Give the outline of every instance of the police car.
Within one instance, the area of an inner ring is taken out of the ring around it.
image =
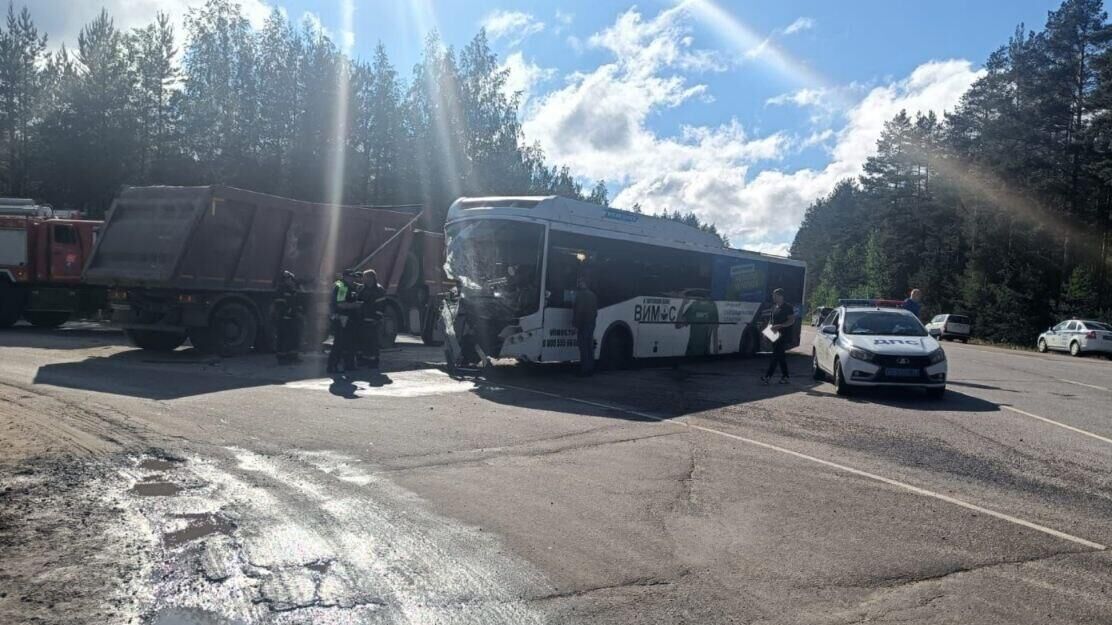
[[[938,341],[932,337],[914,314],[885,302],[871,301],[839,305],[820,329],[813,343],[813,375],[816,380],[832,379],[838,394],[846,395],[855,387],[870,387],[887,386],[924,388],[931,398],[941,398],[945,392],[947,369],[946,356]]]

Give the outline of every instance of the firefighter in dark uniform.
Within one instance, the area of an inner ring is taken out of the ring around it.
[[[346,373],[356,369],[355,348],[352,332],[356,324],[353,319],[359,314],[359,303],[357,299],[357,286],[354,270],[343,270],[341,278],[334,283],[329,304],[333,344],[329,355],[327,369],[327,373],[338,373],[341,360]]]
[[[298,353],[301,345],[302,324],[304,318],[303,303],[300,296],[298,284],[294,274],[288,271],[284,271],[280,280],[278,295],[274,302],[272,323],[275,330],[275,353],[279,364],[289,364],[299,362],[300,358]]]
[[[386,295],[386,290],[378,283],[376,271],[372,270],[367,270],[362,273],[363,283],[358,295],[360,306],[361,323],[359,325],[359,365],[375,369],[379,369],[380,345],[380,325],[382,317],[381,304]]]

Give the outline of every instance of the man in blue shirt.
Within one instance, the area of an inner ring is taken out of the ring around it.
[[[916,288],[911,290],[908,298],[903,303],[903,308],[913,313],[919,319],[921,312],[921,301],[922,295],[920,289]]]

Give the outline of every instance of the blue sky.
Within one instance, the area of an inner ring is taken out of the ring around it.
[[[894,2],[890,0],[759,2],[695,0],[679,3],[650,0],[637,5],[602,1],[529,2],[401,0],[239,0],[256,22],[275,5],[295,18],[310,16],[341,41],[349,31],[354,55],[366,57],[380,40],[404,76],[417,59],[425,33],[435,27],[450,46],[462,47],[484,24],[523,101],[521,112],[528,143],[539,143],[553,163],[566,164],[586,181],[605,178],[617,205],[641,204],[646,210],[692,210],[719,225],[737,246],[784,252],[808,203],[827,193],[840,178],[858,174],[884,121],[900,109],[941,111],[953,107],[991,51],[1004,44],[1020,22],[1038,30],[1058,2],[1045,0]],[[178,16],[198,0],[31,0],[37,21],[58,40],[74,41],[80,25],[105,5],[123,27],[144,23],[160,8]]]

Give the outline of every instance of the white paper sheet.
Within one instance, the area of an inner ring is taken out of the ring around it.
[[[780,333],[772,329],[770,324],[770,326],[766,326],[762,333],[770,342],[776,342],[780,337]]]

